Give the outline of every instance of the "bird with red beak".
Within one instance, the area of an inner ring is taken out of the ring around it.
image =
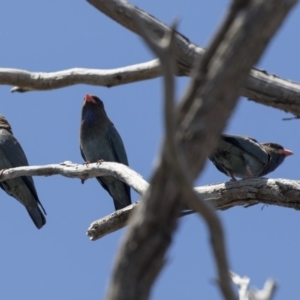
[[[124,145],[120,135],[119,134],[114,125],[108,117],[104,108],[104,104],[97,96],[86,94],[83,105],[81,114],[80,137],[80,148],[83,159],[88,163],[103,161],[121,163],[128,166],[128,161]],[[131,204],[130,186],[111,176],[96,177],[98,181],[102,186],[110,195],[113,199],[115,208],[117,210],[121,209]]]
[[[235,181],[237,176],[238,177],[243,179],[255,177],[262,177],[275,170],[284,160],[288,156],[293,155],[292,151],[288,150],[276,143],[263,143],[261,144],[251,137],[234,135],[222,134],[217,147],[209,159],[213,162],[217,169],[225,174]]]

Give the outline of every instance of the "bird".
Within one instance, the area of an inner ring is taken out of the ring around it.
[[[209,158],[220,172],[225,174],[235,181],[237,177],[244,179],[256,177],[261,177],[275,170],[284,160],[288,156],[292,155],[293,152],[276,143],[260,143],[252,137],[245,136],[222,134],[216,149]]]
[[[95,95],[86,94],[84,100],[81,113],[80,136],[80,150],[82,156],[86,163],[104,161],[121,163],[128,166],[128,159],[122,139],[114,125],[108,117],[105,110],[103,102]],[[95,177],[102,186],[110,195],[113,199],[115,210],[121,209],[131,204],[130,186],[111,176]]]
[[[31,176],[22,176],[0,182],[0,186],[6,193],[14,198],[24,205],[35,226],[40,230],[46,223],[46,217],[45,219],[46,212],[41,203],[35,188],[34,182]],[[0,114],[0,170],[1,168],[0,178],[5,169],[24,166],[28,166],[28,162],[25,154],[20,144],[14,136],[10,125],[4,116]]]

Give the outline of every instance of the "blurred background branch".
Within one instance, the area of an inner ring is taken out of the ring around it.
[[[192,182],[202,170],[207,157],[213,150],[217,143],[218,137],[224,128],[240,94],[240,89],[246,81],[251,68],[257,61],[273,35],[280,26],[284,18],[295,2],[276,1],[272,3],[256,0],[242,4],[234,1],[223,24],[213,40],[196,72],[195,76],[182,100],[177,112],[178,116],[178,121],[176,125],[176,138],[190,177]],[[129,228],[126,234],[117,256],[111,282],[108,291],[107,299],[148,299],[153,283],[164,265],[166,252],[171,243],[173,234],[177,224],[177,219],[183,206],[183,192],[177,180],[178,176],[173,170],[167,159],[169,146],[166,139],[159,159],[159,163],[151,179],[150,186],[132,217]],[[218,280],[224,299],[235,299],[230,285],[226,283],[228,276],[224,278],[220,272]],[[147,26],[140,15],[135,15],[132,22],[137,18],[136,27]],[[115,10],[122,15],[128,17],[124,10]],[[109,1],[97,1],[98,5],[104,4]],[[160,58],[163,65],[164,60]]]

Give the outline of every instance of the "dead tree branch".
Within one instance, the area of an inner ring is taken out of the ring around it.
[[[11,91],[16,92],[47,90],[55,89],[70,86],[77,84],[86,84],[109,87],[155,78],[161,75],[158,59],[147,62],[121,68],[106,70],[76,68],[55,72],[30,72],[25,70],[0,68],[0,84],[14,86]],[[252,69],[242,91],[243,96],[258,103],[286,111],[296,115],[300,115],[300,84],[279,77],[266,71],[256,69]],[[125,27],[137,33],[137,29],[132,20],[134,15],[139,15],[146,24],[148,29],[155,35],[161,37],[166,31],[168,27],[150,15],[125,1],[114,0],[108,1],[88,0],[92,5]],[[205,52],[202,48],[192,43],[182,35],[178,33],[175,37],[176,45],[174,54],[177,58],[177,76],[189,75],[194,62],[202,58]]]
[[[300,84],[281,78],[266,71],[254,69],[250,72],[247,80],[244,84],[242,91],[242,95],[250,100],[295,114],[300,116]],[[138,17],[143,23],[146,28],[156,37],[163,38],[169,27],[144,11],[124,0],[112,0],[108,1],[98,0],[86,0],[92,5],[106,15],[121,25],[139,35],[138,27],[134,22],[134,16]],[[186,37],[179,33],[175,35],[173,54],[177,63],[177,75],[190,75],[195,62],[203,58],[205,51],[204,49],[189,41]]]
[[[186,159],[186,164],[193,180],[202,169],[207,156],[212,152],[231,112],[238,98],[240,90],[246,80],[252,66],[259,58],[274,33],[280,26],[284,18],[296,1],[278,1],[267,2],[259,0],[253,0],[246,8],[239,12],[238,18],[232,22],[222,40],[205,65],[208,68],[200,69],[197,77],[193,82],[189,91],[183,100],[178,113],[177,136],[179,143],[179,147]],[[171,242],[173,233],[177,223],[177,219],[183,206],[181,189],[177,182],[176,177],[162,155],[152,178],[150,186],[135,212],[128,231],[122,244],[116,261],[111,283],[109,287],[107,299],[148,299],[152,285],[163,265],[165,260],[165,254]],[[126,15],[125,11],[120,11],[121,15]],[[235,299],[233,296],[226,299]],[[222,290],[226,287],[221,286]]]
[[[141,175],[136,172],[123,164],[111,162],[93,163],[86,165],[75,164],[71,162],[67,161],[59,164],[53,164],[42,166],[26,166],[8,169],[4,171],[0,177],[0,181],[22,176],[49,176],[58,174],[70,178],[78,178],[84,180],[90,178],[101,176],[113,176],[126,183],[134,189],[139,194],[143,195],[149,186],[147,182],[143,179]]]
[[[254,179],[244,180],[233,182],[227,182],[203,186],[194,188],[195,192],[205,201],[210,202],[212,206],[219,210],[224,210],[238,206],[251,206],[257,204],[273,205],[300,210],[300,181],[284,179],[275,179],[258,178]],[[101,176],[114,176],[127,184],[142,196],[146,193],[149,185],[140,174],[126,166],[118,163],[108,162],[88,164],[88,166],[69,162],[65,162],[60,164],[53,164],[41,166],[30,166],[14,168],[5,170],[0,178],[0,181],[22,176],[46,176],[61,175],[68,178],[86,179]],[[109,215],[92,223],[87,232],[91,240],[96,240],[122,228],[126,226],[130,215],[139,203],[135,203],[130,206]]]
[[[76,68],[54,72],[31,72],[24,70],[16,69],[0,68],[0,85],[9,85],[16,86],[11,89],[11,92],[20,92],[48,90],[66,87],[78,84],[85,84],[110,87],[130,83],[156,78],[161,76],[160,65],[158,59],[147,62],[121,68],[107,70]],[[300,84],[279,77],[257,69],[252,69],[250,73],[246,84],[242,91],[242,95],[250,100],[295,114],[300,116]],[[202,53],[197,57],[203,57]]]
[[[0,84],[5,85],[14,85],[17,86],[11,89],[12,92],[24,92],[32,90],[48,90],[60,88],[77,84],[85,84],[110,87],[123,84],[154,78],[160,76],[160,65],[157,59],[148,62],[116,69],[104,70],[92,69],[76,68],[55,72],[45,73],[47,72],[29,72],[25,70],[0,68]]]
[[[194,188],[194,190],[202,200],[208,202],[217,210],[225,210],[239,206],[248,207],[259,204],[272,205],[299,210],[300,210],[300,181],[281,179],[256,178],[254,179],[244,180],[233,182],[226,182],[208,185]],[[139,202],[106,216],[92,223],[87,231],[87,235],[94,241],[122,228],[127,225],[130,216],[138,204]]]
[[[224,298],[233,298],[234,294],[228,274],[229,264],[228,265],[223,229],[220,220],[212,207],[197,196],[192,187],[192,181],[186,168],[184,156],[178,147],[179,141],[176,135],[176,125],[178,121],[177,111],[175,108],[175,82],[174,78],[175,64],[172,57],[172,49],[175,32],[175,28],[172,28],[162,40],[154,40],[140,23],[140,31],[144,31],[142,34],[147,44],[161,61],[163,79],[164,81],[164,105],[165,125],[166,131],[163,152],[163,158],[169,165],[170,171],[175,175],[175,179],[180,187],[179,191],[185,200],[186,204],[201,216],[206,222],[210,232],[211,244],[218,271],[219,282]],[[227,26],[221,26],[222,29],[214,40],[214,44],[210,48],[210,52],[206,52],[206,61],[209,62],[211,58],[208,55],[212,56],[223,39],[224,35],[234,19],[239,10],[233,6],[229,13],[229,16],[226,18]],[[202,61],[202,66],[204,65],[205,61]]]
[[[265,282],[264,287],[262,290],[252,289],[251,291],[249,288],[250,278],[246,277],[241,277],[233,272],[229,272],[233,282],[238,286],[239,292],[239,300],[271,300],[273,297],[276,290],[277,285],[275,281],[273,279],[269,279]]]

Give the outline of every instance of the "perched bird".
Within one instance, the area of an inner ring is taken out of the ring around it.
[[[98,97],[86,94],[82,108],[80,132],[80,148],[83,159],[87,162],[97,162],[101,160],[112,162],[118,162],[128,166],[128,161],[123,142],[118,132],[106,114],[103,103]],[[98,181],[102,186],[110,195],[113,198],[115,209],[118,210],[131,204],[130,187],[121,181],[111,176],[107,176],[103,177],[97,177]]]
[[[218,170],[230,177],[235,181],[237,177],[243,178],[260,177],[265,175],[273,171],[284,161],[285,157],[293,154],[293,152],[284,148],[280,145],[275,143],[263,143],[261,144],[251,137],[223,134],[220,139],[219,143],[213,154],[209,159],[214,163]]]
[[[46,213],[38,197],[32,177],[28,176],[23,176],[0,182],[0,187],[8,194],[16,199],[22,204],[23,204],[35,225],[39,230],[46,222],[45,217]],[[0,168],[2,170],[0,173],[1,176],[5,168],[6,169],[23,166],[28,166],[28,162],[22,147],[13,135],[11,126],[10,125],[3,115],[0,115]]]

